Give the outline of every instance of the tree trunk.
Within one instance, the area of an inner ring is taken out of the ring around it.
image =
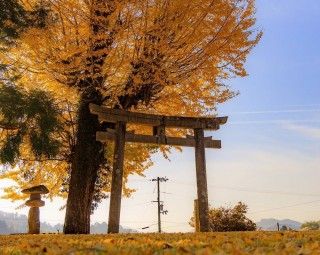
[[[90,103],[101,105],[102,99],[101,94],[94,89],[89,87],[81,94],[80,105],[78,111],[78,123],[76,139],[77,139],[71,166],[71,177],[69,185],[69,190],[66,211],[64,230],[64,234],[86,234],[90,233],[90,223],[91,207],[93,196],[95,183],[97,179],[97,173],[104,158],[104,152],[103,145],[99,142],[96,141],[96,132],[100,130],[100,125],[97,116],[91,114],[89,108]]]

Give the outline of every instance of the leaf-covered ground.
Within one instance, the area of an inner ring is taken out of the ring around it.
[[[313,232],[248,232],[244,233],[236,232],[232,233],[184,234],[131,234],[109,235],[70,235],[66,236],[61,234],[53,235],[46,234],[38,235],[20,235],[0,236],[0,254],[88,254],[174,254],[278,254],[320,254],[320,232],[315,231]]]

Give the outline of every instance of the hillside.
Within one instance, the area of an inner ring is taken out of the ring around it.
[[[293,220],[287,219],[280,220],[276,219],[271,218],[267,219],[263,219],[258,222],[256,222],[258,230],[259,229],[270,231],[274,231],[277,230],[277,223],[279,223],[280,227],[285,226],[294,230],[299,230],[302,224],[302,223]]]
[[[15,213],[8,213],[0,211],[0,234],[23,233],[27,233],[27,215],[22,215]],[[280,220],[272,218],[267,219],[263,219],[256,223],[258,229],[269,231],[273,231],[277,230],[277,221],[280,225],[280,229],[284,225],[294,230],[299,230],[302,224],[302,223],[292,220],[288,219]],[[61,224],[52,225],[46,222],[41,222],[41,233],[56,233],[60,232],[61,233],[63,229],[63,225]],[[105,234],[107,231],[107,226],[108,228],[106,221],[101,223],[95,223],[91,225],[91,234]],[[138,231],[131,229],[127,227],[120,226],[120,233],[134,233]]]
[[[28,232],[27,231],[27,215],[22,215],[15,213],[9,213],[0,211],[0,234],[24,233]],[[63,225],[61,224],[52,225],[46,222],[41,222],[41,233],[56,233],[60,232],[61,233],[63,229]],[[107,232],[107,223],[104,222],[100,223],[94,223],[91,227],[91,234],[103,234]],[[137,232],[135,230],[121,226],[120,227],[120,233],[130,233]]]

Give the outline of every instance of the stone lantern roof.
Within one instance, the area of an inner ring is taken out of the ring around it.
[[[43,185],[37,185],[39,186],[34,186],[30,188],[25,189],[24,188],[21,192],[25,194],[45,194],[49,193],[49,191],[47,187]]]

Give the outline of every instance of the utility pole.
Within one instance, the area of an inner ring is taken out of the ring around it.
[[[167,214],[168,212],[167,210],[163,210],[163,201],[160,200],[160,182],[164,182],[168,181],[168,178],[164,177],[158,177],[151,180],[152,181],[157,181],[157,200],[151,202],[156,202],[158,206],[158,232],[161,233],[161,214]]]

